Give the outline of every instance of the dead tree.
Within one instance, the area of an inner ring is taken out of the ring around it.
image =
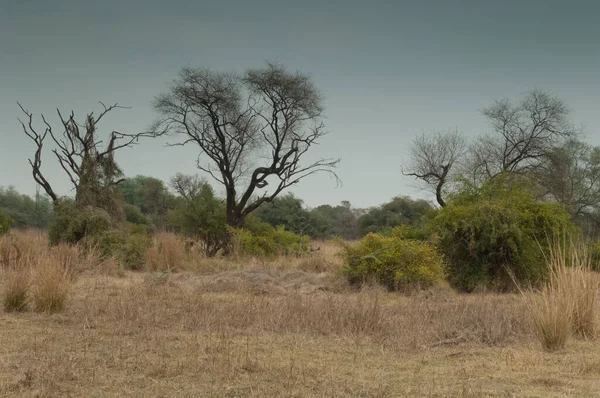
[[[73,112],[65,118],[61,112],[57,109],[58,116],[62,126],[62,134],[55,133],[52,127],[43,114],[41,117],[44,125],[44,130],[41,134],[33,125],[33,114],[17,103],[26,117],[25,121],[19,119],[24,133],[37,145],[33,160],[29,159],[34,180],[40,185],[55,203],[59,200],[59,196],[45,177],[42,171],[42,152],[46,137],[50,136],[55,146],[52,150],[75,190],[75,201],[80,204],[104,207],[111,207],[107,201],[111,200],[114,187],[123,180],[121,171],[114,160],[114,153],[120,149],[132,146],[142,136],[148,136],[148,133],[126,134],[114,131],[109,136],[108,143],[104,149],[99,149],[103,141],[98,137],[97,128],[98,124],[107,113],[118,108],[124,108],[116,104],[107,106],[102,103],[103,109],[96,118],[93,113],[87,114],[84,123],[78,123]]]
[[[466,141],[462,135],[456,131],[444,133],[439,132],[431,134],[423,134],[415,138],[412,144],[410,151],[411,160],[403,174],[407,176],[412,176],[424,182],[428,188],[433,188],[438,204],[443,208],[446,204],[443,195],[445,187],[452,178],[456,163],[463,157],[466,151]]]
[[[156,135],[171,134],[182,138],[175,145],[196,144],[200,151],[196,166],[207,173],[225,187],[227,222],[230,226],[239,227],[247,215],[264,203],[272,201],[281,192],[308,176],[320,172],[328,172],[338,181],[337,175],[333,171],[339,160],[333,159],[320,159],[303,164],[304,157],[326,132],[320,117],[323,111],[321,96],[310,78],[300,73],[290,74],[282,67],[269,63],[265,68],[249,70],[245,74],[222,73],[204,69],[183,68],[168,92],[157,97],[153,106],[160,116],[155,127]]]

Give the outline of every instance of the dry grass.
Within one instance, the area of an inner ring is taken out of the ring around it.
[[[5,313],[0,315],[3,331],[0,335],[0,396],[29,397],[79,396],[273,397],[508,397],[537,397],[594,396],[600,388],[600,348],[593,341],[577,340],[556,356],[537,348],[526,304],[520,295],[481,294],[459,295],[443,284],[429,290],[402,295],[367,285],[360,290],[350,288],[336,272],[339,263],[334,246],[325,244],[309,258],[283,258],[271,261],[207,259],[196,253],[159,254],[157,264],[170,264],[175,266],[158,266],[151,272],[126,272],[120,277],[90,270],[94,262],[79,252],[77,265],[74,248],[21,248],[23,252],[36,253],[53,261],[27,263],[48,273],[52,263],[68,283],[69,305],[60,313]]]
[[[578,338],[590,339],[596,335],[595,324],[597,308],[597,299],[600,282],[597,273],[592,271],[591,262],[587,246],[581,242],[569,241],[564,238],[552,241],[547,259],[549,274],[549,279],[539,292],[535,293],[530,290],[526,296],[539,341],[546,350],[553,351],[563,349],[570,335],[574,334]]]
[[[38,312],[46,312],[53,313],[60,312],[64,309],[73,276],[72,271],[69,267],[71,258],[63,259],[60,256],[61,252],[54,255],[46,259],[40,259],[40,262],[33,267],[32,271],[32,293],[33,309]]]
[[[3,302],[5,311],[24,311],[29,308],[29,300],[34,311],[55,313],[63,310],[67,299],[69,289],[76,275],[76,271],[92,266],[85,263],[91,260],[89,256],[81,256],[78,247],[63,245],[49,247],[46,238],[43,234],[29,231],[0,238],[0,263],[5,275],[5,283],[3,295]]]
[[[5,277],[5,287],[2,295],[4,308],[5,312],[12,312],[16,311],[19,312],[27,310],[27,302],[29,286],[29,277],[28,273],[13,269],[9,269],[5,271],[4,279]]]

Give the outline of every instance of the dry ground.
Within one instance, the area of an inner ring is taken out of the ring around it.
[[[65,310],[57,314],[0,312],[0,396],[31,397],[118,397],[464,397],[600,397],[600,343],[571,339],[564,350],[546,354],[535,339],[522,298],[517,295],[476,294],[458,295],[445,286],[409,295],[388,293],[373,286],[355,292],[335,272],[339,265],[330,246],[306,259],[280,259],[271,262],[210,260],[183,255],[168,262],[186,264],[177,272],[114,272],[105,264],[102,272],[82,269],[72,285]],[[44,249],[42,238],[26,237]]]

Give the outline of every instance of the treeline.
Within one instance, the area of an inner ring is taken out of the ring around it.
[[[113,131],[107,138],[99,136],[99,122],[120,105],[114,104],[77,121],[73,112],[67,115],[58,111],[61,134],[42,116],[43,125],[36,124],[32,113],[23,108],[22,132],[35,144],[30,161],[33,178],[48,196],[34,200],[7,189],[2,190],[0,233],[9,227],[48,226],[50,244],[79,244],[83,247],[99,248],[105,256],[116,257],[131,270],[142,266],[153,230],[169,230],[189,236],[209,256],[241,253],[252,255],[299,255],[307,250],[309,238],[339,237],[349,240],[363,237],[356,248],[346,247],[346,273],[353,282],[377,278],[391,288],[430,283],[445,277],[459,289],[470,291],[481,285],[507,288],[513,279],[535,283],[548,276],[542,251],[550,235],[559,232],[572,237],[584,234],[595,239],[600,229],[600,149],[587,144],[570,119],[569,109],[561,99],[542,90],[533,90],[517,101],[501,100],[482,110],[489,123],[489,133],[468,140],[458,132],[423,134],[413,141],[410,158],[402,164],[404,174],[418,179],[437,201],[436,209],[426,201],[400,197],[371,209],[354,209],[350,202],[309,208],[288,191],[300,181],[322,171],[336,177],[337,158],[305,159],[326,132],[323,122],[323,97],[310,77],[268,62],[264,67],[235,73],[184,67],[166,91],[154,98],[155,121],[150,132],[130,134]],[[127,179],[115,159],[121,149],[134,147],[140,139],[151,139],[168,135],[178,144],[197,147],[197,168],[225,192],[220,198],[206,179],[179,173],[167,183],[145,175]],[[73,198],[57,193],[42,169],[43,144],[48,144],[72,186]]]
[[[21,194],[13,187],[4,187],[0,186],[0,211],[5,217],[9,217],[13,228],[37,228],[44,229],[48,227],[53,213],[53,205],[49,198],[45,195],[37,195],[33,198],[27,195]]]
[[[290,192],[264,204],[253,213],[256,218],[269,224],[274,227],[284,227],[287,231],[317,239],[337,237],[348,240],[357,239],[371,232],[383,232],[402,225],[418,226],[422,224],[424,217],[434,209],[426,200],[412,199],[407,196],[395,197],[389,202],[368,209],[354,208],[349,201],[344,201],[337,205],[323,205],[308,209],[302,200]],[[131,223],[144,225],[155,231],[164,230],[196,235],[196,230],[207,229],[210,224],[222,222],[224,228],[224,198],[218,198],[207,181],[197,177],[178,174],[168,184],[161,180],[153,177],[140,175],[126,179],[117,185],[116,195],[123,208],[126,220]],[[14,228],[33,228],[48,229],[54,212],[52,202],[45,194],[35,198],[19,193],[12,187],[4,188],[0,187],[0,211],[12,219]]]

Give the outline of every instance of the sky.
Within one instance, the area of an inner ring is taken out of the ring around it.
[[[326,174],[310,177],[291,190],[311,207],[348,200],[356,207],[376,206],[400,194],[434,200],[432,195],[417,188],[413,179],[402,175],[401,166],[407,163],[411,139],[424,132],[458,129],[470,138],[490,131],[481,109],[502,98],[517,100],[527,91],[536,88],[547,90],[564,100],[572,111],[572,121],[585,129],[588,141],[600,146],[600,2],[593,0],[511,0],[317,1],[279,1],[105,0],[101,2],[78,0],[0,0],[0,186],[14,186],[26,195],[36,193],[27,159],[32,156],[36,146],[21,131],[17,118],[21,115],[17,101],[34,114],[38,123],[42,112],[57,129],[56,108],[67,114],[72,109],[81,119],[87,112],[102,110],[99,101],[132,107],[111,112],[100,125],[101,134],[117,130],[128,134],[146,130],[156,118],[151,99],[165,91],[182,66],[238,71],[263,66],[268,59],[310,75],[325,98],[325,122],[328,133],[310,156],[342,158],[336,171],[343,183],[340,187]],[[189,174],[201,173],[196,168],[197,147],[165,147],[165,140],[144,140],[137,147],[119,152],[116,158],[127,176],[150,175],[167,181],[177,172]],[[44,175],[61,195],[71,194],[70,186],[48,145],[42,157]]]

